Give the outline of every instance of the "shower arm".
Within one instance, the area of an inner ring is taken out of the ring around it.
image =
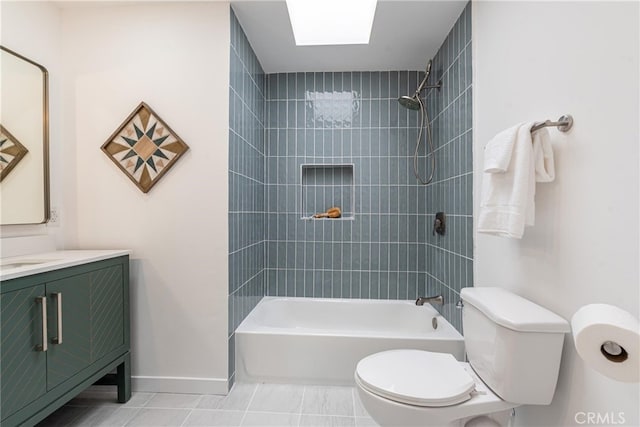
[[[441,78],[436,84],[432,85],[426,85],[426,82],[429,76],[429,74],[427,74],[420,84],[414,95],[414,97],[418,97],[421,91],[425,89],[430,89],[435,88],[439,90],[440,90],[442,86],[442,82]]]

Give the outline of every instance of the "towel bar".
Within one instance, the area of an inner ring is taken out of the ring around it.
[[[553,122],[549,120],[543,121],[545,122],[535,124],[531,129],[532,133],[542,128],[556,126],[560,132],[568,132],[572,128],[573,124],[573,119],[571,115],[567,114],[560,117],[557,121]]]

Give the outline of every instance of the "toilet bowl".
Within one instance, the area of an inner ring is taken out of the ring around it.
[[[532,302],[500,288],[463,288],[460,294],[463,301],[463,324],[466,352],[469,363],[459,362],[450,354],[428,352],[419,350],[391,350],[367,356],[358,363],[354,376],[360,398],[364,407],[375,421],[382,426],[449,426],[484,427],[509,425],[511,410],[520,405],[547,405],[551,403],[557,382],[564,336],[569,330],[568,321]]]
[[[494,414],[520,406],[517,404],[503,401],[490,390],[475,373],[468,363],[458,362],[452,355],[418,350],[392,350],[371,355],[361,360],[356,367],[355,377],[358,393],[364,407],[375,421],[382,426],[463,426],[470,420],[482,415]],[[503,425],[498,422],[490,423],[488,416],[487,421],[480,425]]]

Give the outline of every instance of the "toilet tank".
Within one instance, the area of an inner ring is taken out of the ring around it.
[[[501,288],[489,287],[463,288],[460,295],[464,303],[463,314],[463,332],[468,360],[475,371],[488,387],[505,401],[520,404],[533,404],[546,405],[552,401],[557,381],[565,333],[571,331],[568,322],[554,313],[526,299]]]

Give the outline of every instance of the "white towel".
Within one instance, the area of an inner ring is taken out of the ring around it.
[[[484,155],[484,172],[489,173],[499,173],[506,172],[511,160],[515,140],[518,129],[522,124],[519,124],[503,131],[496,135],[485,148]]]
[[[500,133],[490,141],[485,149],[484,162],[485,162],[480,209],[478,223],[478,232],[506,237],[519,238],[523,236],[525,225],[533,225],[535,218],[534,198],[535,194],[535,181],[550,182],[555,178],[553,155],[547,129],[542,129],[534,133],[533,141],[530,129],[535,123],[531,122],[517,125]]]
[[[555,169],[553,152],[550,140],[548,129],[544,128],[533,133],[533,150],[535,169],[535,181],[544,183],[554,181],[555,177]]]

